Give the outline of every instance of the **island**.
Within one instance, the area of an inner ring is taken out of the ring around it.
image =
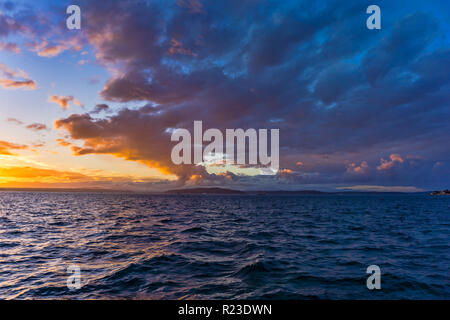
[[[429,194],[431,195],[450,195],[450,190],[448,189],[441,191],[434,191]]]
[[[214,187],[196,188],[175,189],[166,191],[165,193],[172,194],[225,194],[225,195],[229,194],[250,195],[287,195],[310,194],[314,195],[319,194],[328,194],[325,192],[310,190],[284,191],[285,190],[261,191],[244,191],[233,189]]]
[[[238,190],[222,188],[218,188],[216,187],[214,188],[196,188],[176,189],[167,191],[166,193],[175,194],[245,194],[245,192]]]

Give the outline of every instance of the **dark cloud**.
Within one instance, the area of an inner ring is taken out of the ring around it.
[[[2,7],[7,11],[9,11],[14,10],[15,6],[14,2],[10,1],[5,1],[1,3],[1,7]]]
[[[436,19],[426,14],[418,13],[406,17],[397,22],[390,35],[382,40],[380,44],[375,50],[371,50],[365,57],[362,63],[370,83],[373,84],[378,80],[386,75],[391,71],[403,71],[408,68],[409,63],[415,59],[429,46],[430,42],[436,38],[438,29],[438,23]]]
[[[183,181],[189,178],[193,173],[206,174],[204,167],[180,166],[174,165],[170,159],[171,148],[170,137],[165,128],[174,126],[176,122],[165,115],[156,115],[144,107],[138,110],[123,109],[117,115],[113,115],[108,119],[94,119],[88,114],[74,114],[65,119],[55,121],[55,127],[67,130],[70,134],[71,139],[84,140],[84,146],[80,147],[72,145],[72,149],[75,155],[98,154],[111,154],[129,160],[138,161],[160,170],[165,173],[176,174]]]
[[[7,37],[10,35],[12,35],[20,32],[24,32],[26,29],[22,24],[18,22],[13,18],[9,15],[0,12],[0,38],[3,37]]]
[[[87,2],[82,5],[86,19],[85,33],[87,41],[93,46],[98,62],[115,71],[100,94],[106,101],[148,103],[146,107],[131,110],[126,108],[104,119],[94,119],[87,114],[74,115],[56,122],[57,127],[69,131],[71,138],[84,141],[84,147],[72,146],[75,154],[106,153],[148,164],[184,178],[185,183],[234,183],[249,187],[253,183],[277,183],[298,186],[304,184],[364,184],[440,186],[446,183],[442,177],[450,168],[450,149],[446,135],[450,122],[448,103],[450,96],[449,70],[450,64],[448,44],[442,39],[448,28],[424,6],[413,4],[408,13],[386,3],[389,15],[381,30],[368,30],[365,26],[365,5],[331,1],[316,3],[297,1],[271,2],[232,0],[224,2],[186,0],[153,2],[113,1]],[[282,170],[276,177],[245,177],[228,173],[220,176],[206,174],[202,168],[181,168],[171,164],[168,128],[190,128],[194,120],[203,120],[204,127],[227,128],[280,128]],[[393,155],[402,158],[403,162],[392,160]]]
[[[109,112],[110,110],[109,106],[105,104],[97,104],[94,109],[89,113],[94,114],[98,114],[102,112]]]
[[[50,129],[44,124],[40,123],[33,123],[28,125],[27,124],[26,128],[35,131],[41,131]]]

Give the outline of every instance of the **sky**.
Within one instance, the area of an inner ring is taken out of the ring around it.
[[[218,186],[244,190],[402,191],[414,192],[449,188],[450,166],[449,130],[450,126],[450,5],[448,1],[362,1],[178,0],[150,1],[134,0],[112,1],[0,1],[0,187],[101,188],[142,191],[162,191],[173,188]],[[204,128],[280,129],[280,169],[276,175],[259,175],[257,168],[219,164],[175,165],[169,157],[174,144],[169,138],[174,128],[192,128],[194,120],[202,120]],[[373,3],[381,7],[381,30],[368,30],[366,8]],[[66,8],[73,3],[81,8],[81,30],[68,30]]]

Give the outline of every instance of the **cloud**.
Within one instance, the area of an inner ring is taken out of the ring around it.
[[[49,130],[49,129],[45,124],[39,123],[33,123],[25,126],[25,128],[35,131],[38,131]],[[20,126],[25,125],[22,121],[15,118],[8,118],[6,121]]]
[[[203,167],[187,166],[177,166],[172,163],[170,156],[172,145],[169,134],[163,128],[171,123],[170,116],[164,115],[156,115],[155,111],[144,107],[138,110],[123,109],[117,114],[112,116],[108,119],[94,119],[88,114],[74,114],[64,119],[55,120],[55,128],[66,130],[70,135],[71,139],[85,141],[82,147],[71,145],[72,151],[78,156],[90,154],[110,154],[128,160],[141,162],[164,173],[176,175],[183,180],[196,173],[208,175]]]
[[[11,35],[13,35],[19,33],[23,33],[27,30],[26,29],[22,24],[14,19],[11,15],[7,14],[4,13],[0,11],[0,38],[5,38]]]
[[[65,12],[66,5],[62,4],[52,4],[50,9],[45,4],[37,8],[31,3],[15,3],[7,1],[0,4],[0,50],[6,50],[13,53],[19,54],[21,50],[17,44],[9,41],[1,41],[10,37],[24,44],[23,48],[26,48],[31,51],[42,57],[55,57],[68,50],[79,51],[82,49],[82,38],[80,34],[72,34],[66,37],[63,36],[65,31],[67,31],[65,23],[61,23],[61,16],[52,14],[55,11]],[[52,28],[47,27],[51,24]],[[51,12],[47,12],[46,10],[51,10]]]
[[[9,68],[4,64],[0,62],[0,85],[5,89],[16,89],[23,88],[32,90],[36,89],[36,82],[30,79],[30,77],[22,70],[15,71],[15,70]]]
[[[26,128],[34,131],[38,131],[49,130],[49,129],[45,124],[39,123],[33,123],[28,125],[27,124]]]
[[[92,85],[96,84],[100,82],[100,80],[99,76],[95,75],[96,76],[93,76],[87,79],[89,84]]]
[[[15,7],[15,6],[14,2],[10,1],[3,1],[1,5],[6,11],[10,11],[14,9]]]
[[[347,172],[354,174],[365,174],[368,172],[369,168],[369,167],[366,161],[362,161],[360,165],[358,165],[354,163],[349,164],[347,168]]]
[[[97,104],[94,109],[89,113],[94,114],[98,114],[102,112],[109,112],[110,110],[109,106],[105,104]]]
[[[21,49],[19,48],[17,44],[11,42],[3,43],[5,42],[0,42],[0,51],[2,50],[17,54],[19,54],[21,53]]]
[[[24,88],[33,90],[36,89],[36,83],[32,80],[27,80],[21,81],[6,79],[0,79],[0,85],[1,85],[6,89],[15,89]]]
[[[27,43],[28,49],[32,51],[37,53],[38,56],[45,57],[49,58],[57,56],[67,50],[78,51],[82,50],[82,46],[81,41],[79,37],[70,37],[72,38],[58,40],[53,44],[48,41],[49,40],[43,39],[40,41],[32,41]]]
[[[307,185],[375,185],[446,184],[441,172],[447,172],[450,150],[446,135],[449,126],[448,105],[450,98],[450,79],[445,71],[450,68],[450,50],[443,38],[447,30],[430,11],[427,4],[416,4],[410,8],[399,10],[393,2],[385,5],[393,16],[382,32],[372,32],[360,21],[365,8],[353,4],[328,1],[319,6],[311,6],[299,1],[271,2],[229,0],[225,3],[206,1],[153,2],[149,4],[133,2],[83,2],[86,27],[83,32],[92,48],[98,63],[112,71],[100,94],[104,100],[144,106],[117,109],[106,119],[95,119],[86,114],[76,114],[54,122],[58,129],[67,131],[73,140],[79,140],[82,146],[71,146],[76,154],[109,154],[133,161],[138,161],[174,174],[184,180],[199,183],[233,183],[249,187],[252,183],[261,186],[285,185],[292,188]],[[280,128],[281,167],[292,172],[269,178],[232,176],[228,179],[207,173],[200,167],[175,167],[169,159],[171,146],[167,132],[171,128],[190,128],[194,120],[202,120],[207,128]],[[405,159],[406,154],[418,155],[423,159]],[[434,164],[438,161],[445,164],[437,169]],[[382,158],[391,155],[387,161]]]
[[[195,56],[196,54],[191,51],[191,50],[184,48],[183,47],[181,42],[173,38],[172,40],[171,38],[170,48],[168,49],[168,53],[171,55],[178,54]]]
[[[294,171],[290,169],[285,168],[280,170],[279,169],[278,174],[283,175],[283,174],[286,175],[293,174],[294,172]]]
[[[390,156],[390,160],[381,159],[381,163],[378,167],[377,165],[377,170],[382,171],[388,170],[392,169],[395,165],[397,163],[403,163],[404,161],[400,155],[396,154],[391,154]]]
[[[65,110],[69,107],[69,103],[72,102],[76,105],[81,107],[83,106],[80,101],[75,98],[72,96],[63,96],[53,95],[48,98],[49,103],[50,102],[52,102],[57,104],[64,110]]]
[[[7,156],[15,155],[14,153],[9,150],[23,150],[28,148],[27,146],[19,144],[12,143],[0,140],[0,155],[9,155]]]
[[[9,118],[8,117],[7,122],[13,123],[17,125],[23,125],[24,123],[22,121],[15,118]]]
[[[416,13],[407,16],[397,22],[391,34],[384,38],[378,46],[364,57],[363,64],[368,80],[373,84],[384,77],[390,72],[401,69],[406,66],[420,55],[435,38],[438,33],[439,26],[437,21],[432,17],[424,13]]]
[[[69,142],[63,139],[59,139],[61,138],[57,139],[56,138],[56,143],[57,141],[58,145],[65,147],[68,147],[73,145]]]
[[[203,9],[203,5],[200,0],[177,0],[177,5],[179,5],[181,7],[188,9],[190,13],[204,13]]]
[[[38,168],[32,167],[2,167],[0,170],[0,177],[6,177],[20,179],[27,178],[25,179],[49,178],[53,179],[74,181],[81,180],[87,180],[87,176],[79,173],[74,172],[62,171],[47,169]]]
[[[129,176],[113,175],[109,175],[101,170],[87,170],[75,171],[59,170],[29,166],[2,166],[0,169],[0,187],[5,188],[63,188],[72,189],[76,188],[85,189],[102,189],[125,190],[146,191],[150,190],[157,191],[163,191],[169,189],[176,188],[177,184],[171,181],[158,181],[154,179],[144,177],[137,179]]]

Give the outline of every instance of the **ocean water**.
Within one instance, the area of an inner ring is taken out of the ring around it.
[[[0,299],[12,299],[227,299],[449,299],[450,233],[450,197],[443,196],[383,194],[311,195],[290,196],[214,195],[156,195],[89,193],[0,192]],[[381,290],[368,290],[366,286],[366,268],[373,263],[381,268]],[[66,284],[68,276],[67,267],[76,264],[81,270],[81,289],[69,289]]]

